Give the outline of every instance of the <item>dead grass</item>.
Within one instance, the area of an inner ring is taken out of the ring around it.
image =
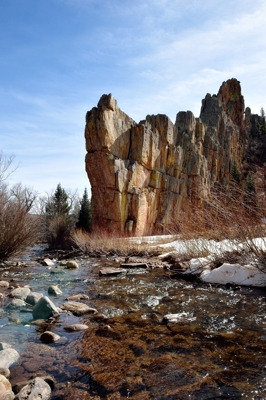
[[[88,233],[82,230],[75,230],[72,235],[72,239],[75,244],[84,254],[88,254],[94,256],[100,255],[104,255],[131,256],[146,256],[144,257],[158,256],[160,253],[159,249],[153,247],[148,243],[138,243],[134,242],[128,238],[124,237],[120,237],[117,235],[112,235],[106,232],[100,232]]]

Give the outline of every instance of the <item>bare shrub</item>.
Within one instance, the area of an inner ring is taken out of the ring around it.
[[[5,260],[13,256],[18,255],[24,251],[29,246],[35,243],[38,237],[40,228],[39,223],[39,219],[37,216],[29,214],[25,208],[25,204],[22,203],[13,198],[8,191],[6,186],[2,185],[0,191],[0,260]]]
[[[265,218],[266,212],[265,205],[259,205],[254,194],[243,189],[238,185],[231,183],[227,187],[221,186],[212,189],[211,196],[209,199],[202,202],[202,207],[196,207],[189,201],[180,213],[176,229],[180,233],[184,243],[184,247],[189,255],[195,257],[197,253],[201,256],[212,255],[215,260],[213,265],[225,262],[233,262],[234,256],[239,253],[238,259],[246,257],[248,261],[259,266],[266,257],[265,251],[256,239],[266,235],[266,229]],[[235,253],[223,250],[217,256],[215,252],[217,249],[214,245],[214,251],[211,250],[210,240],[221,241],[226,239],[230,240],[230,246],[235,248]]]

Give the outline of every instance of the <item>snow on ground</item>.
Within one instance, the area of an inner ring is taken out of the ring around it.
[[[164,257],[169,254],[193,254],[194,258],[189,261],[189,266],[184,274],[196,274],[205,282],[227,284],[227,283],[252,286],[266,286],[266,272],[261,271],[258,267],[251,265],[232,264],[226,263],[215,269],[210,270],[210,263],[214,256],[219,256],[226,252],[237,250],[252,249],[256,251],[266,251],[266,237],[256,238],[243,243],[239,243],[229,240],[225,240],[218,242],[213,240],[201,239],[194,239],[186,241],[182,240],[174,240],[176,236],[169,235],[167,236],[156,236],[137,238],[131,238],[137,243],[148,243],[154,245],[158,244],[161,248],[167,251],[160,256]],[[209,255],[205,257],[194,257],[197,254],[204,253]],[[166,240],[170,242],[162,244],[159,243]]]

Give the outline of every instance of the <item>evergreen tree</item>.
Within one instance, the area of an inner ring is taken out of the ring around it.
[[[266,135],[266,120],[264,108],[262,107],[260,111],[260,114],[258,122],[258,128],[261,135]]]
[[[237,167],[236,162],[237,161],[233,160],[231,171],[230,171],[232,179],[235,183],[239,184],[241,180],[241,176],[240,172]]]
[[[77,228],[82,229],[88,232],[92,231],[91,230],[91,205],[90,201],[88,197],[87,189],[85,188],[83,196],[80,205],[80,209],[78,221],[77,220],[76,226]]]
[[[72,203],[70,197],[65,190],[62,188],[60,183],[59,183],[54,193],[47,201],[45,208],[45,236],[50,248],[56,249],[63,248],[68,248],[70,245],[70,238],[72,229],[75,225],[75,221],[70,213]]]
[[[52,198],[49,200],[46,206],[46,214],[51,217],[56,216],[61,216],[65,215],[66,217],[69,213],[71,208],[68,201],[68,196],[65,190],[62,188],[60,183],[59,183]]]

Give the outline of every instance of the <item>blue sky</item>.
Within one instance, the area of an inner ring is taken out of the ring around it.
[[[177,111],[190,110],[198,117],[202,100],[207,92],[215,94],[224,80],[234,77],[240,81],[246,105],[251,107],[253,113],[259,113],[261,107],[266,107],[266,49],[265,40],[266,2],[262,0],[189,0],[21,0],[1,0],[0,5],[0,128],[1,150],[8,154],[14,154],[19,167],[10,179],[11,184],[19,181],[42,194],[56,188],[59,181],[64,188],[77,189],[81,196],[85,187],[90,188],[84,168],[85,147],[84,138],[85,113],[98,103],[102,93],[113,93],[120,108],[136,121],[144,119],[147,114],[165,113],[174,121]]]

